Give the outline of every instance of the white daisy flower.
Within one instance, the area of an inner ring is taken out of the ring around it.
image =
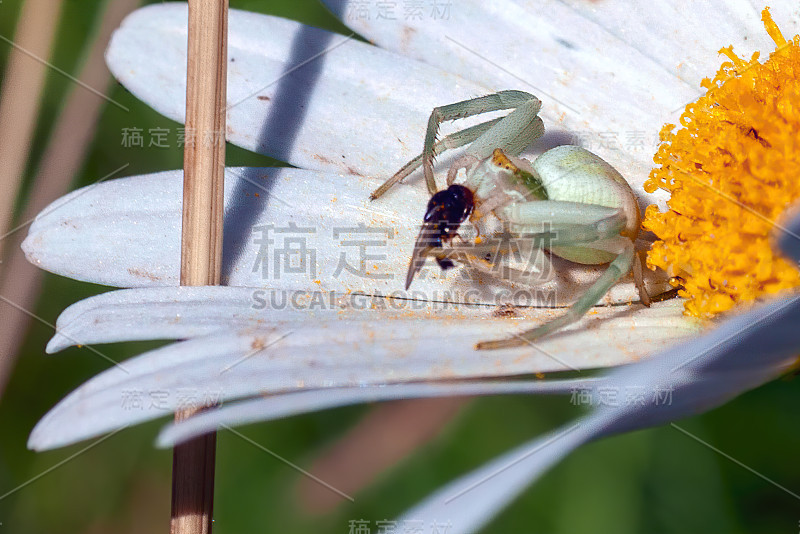
[[[788,370],[800,341],[791,326],[800,310],[794,297],[778,300],[714,327],[707,335],[676,345],[701,331],[701,320],[687,316],[678,298],[641,306],[631,279],[616,284],[585,319],[528,347],[484,352],[474,351],[475,342],[501,337],[548,320],[585,291],[603,270],[555,260],[556,276],[534,291],[497,277],[473,278],[463,266],[440,274],[432,268],[407,293],[400,290],[428,195],[417,173],[373,203],[368,195],[419,151],[432,108],[513,87],[538,95],[547,134],[531,148],[530,157],[558,144],[581,143],[617,168],[635,190],[642,209],[652,204],[665,208],[667,181],[644,189],[662,125],[677,122],[683,107],[701,96],[701,81],[719,68],[718,48],[731,43],[738,54],[776,49],[755,8],[746,2],[662,3],[651,5],[582,4],[577,2],[460,2],[421,17],[377,18],[378,3],[330,1],[326,4],[356,31],[382,48],[278,18],[237,11],[229,13],[228,141],[288,162],[299,169],[227,168],[223,287],[178,287],[182,179],[180,170],[115,180],[73,192],[43,212],[32,226],[24,247],[29,259],[44,269],[80,280],[127,288],[81,301],[63,312],[48,349],[139,339],[184,339],[117,365],[68,394],[35,428],[29,445],[38,450],[58,447],[169,413],[186,401],[173,393],[194,387],[206,402],[225,401],[225,406],[166,428],[158,442],[166,446],[216,428],[371,400],[521,392],[584,393],[596,409],[592,414],[465,477],[407,515],[412,518],[448,519],[458,532],[476,530],[551,464],[583,443],[610,434],[658,424],[709,409]],[[184,120],[187,7],[183,3],[148,6],[129,16],[115,35],[106,55],[110,68],[128,90],[169,118]],[[645,360],[598,378],[551,381],[495,380],[491,378],[612,366]],[[125,409],[124,391],[168,391],[162,403],[140,410]],[[620,391],[633,387],[646,389],[646,402],[613,406],[601,401],[604,388]],[[772,6],[772,16],[789,35],[800,30],[800,20],[788,1]],[[680,254],[661,263],[684,282],[693,269]],[[652,295],[670,289],[666,277],[650,271],[646,283]],[[792,227],[784,229],[784,251],[799,260]],[[773,218],[797,198],[789,194],[767,216]],[[730,77],[743,77],[753,65],[744,61]],[[658,402],[663,391],[669,391],[675,402]]]

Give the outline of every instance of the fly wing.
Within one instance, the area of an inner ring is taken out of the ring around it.
[[[414,278],[421,270],[425,263],[429,251],[435,248],[441,247],[441,235],[437,224],[430,222],[424,222],[417,237],[409,265],[406,278],[405,289],[408,290]]]

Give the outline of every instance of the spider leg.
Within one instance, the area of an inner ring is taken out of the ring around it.
[[[423,170],[429,192],[433,194],[437,191],[433,173],[434,147],[439,126],[443,122],[478,115],[486,112],[513,109],[511,113],[495,123],[468,147],[467,153],[481,159],[488,157],[495,148],[500,148],[514,155],[518,155],[521,151],[544,133],[544,126],[538,115],[541,105],[541,100],[526,92],[512,90],[503,91],[469,100],[434,108],[428,122],[422,157]]]
[[[489,130],[493,126],[502,120],[503,116],[453,133],[436,142],[433,147],[433,157],[437,156],[449,149],[457,148],[469,144]],[[406,164],[396,173],[373,192],[370,196],[370,200],[374,200],[380,197],[388,191],[392,186],[401,181],[422,165],[423,158],[423,154],[420,154]]]
[[[560,201],[537,201],[523,204],[537,209],[521,209],[516,205],[506,209],[510,225],[500,232],[484,237],[480,243],[467,242],[453,243],[446,247],[432,245],[435,235],[422,230],[417,241],[407,283],[420,271],[427,257],[444,257],[466,264],[482,272],[528,285],[534,285],[546,282],[548,276],[542,276],[535,281],[532,276],[537,259],[533,254],[538,249],[549,249],[555,247],[561,251],[566,250],[586,256],[609,255],[608,262],[618,253],[614,238],[624,226],[624,215],[618,209]],[[514,268],[506,262],[498,263],[505,257],[529,266],[525,269]],[[542,231],[536,222],[546,220],[551,226]],[[485,257],[494,258],[487,261]]]
[[[625,217],[619,209],[597,205],[563,201],[546,200],[517,203],[498,209],[500,218],[509,223],[513,229],[526,238],[538,239],[545,248],[579,245],[587,245],[591,248],[590,244],[618,235],[625,225]],[[535,231],[542,228],[543,223],[549,225],[549,229],[544,231]]]
[[[537,258],[542,264],[538,266],[538,272],[531,269],[521,269],[505,265],[498,265],[494,262],[489,261],[468,254],[465,258],[465,263],[476,270],[501,279],[531,287],[547,283],[552,279],[554,274],[550,266],[550,258],[544,254]]]
[[[587,264],[598,264],[610,261],[608,268],[580,299],[570,307],[564,315],[512,338],[477,343],[477,349],[492,349],[522,346],[578,320],[623,276],[632,270],[634,262],[634,243],[629,239],[618,234],[625,225],[625,216],[621,210],[598,205],[564,201],[544,200],[511,204],[498,210],[501,218],[511,224],[514,229],[529,229],[535,231],[524,234],[525,238],[537,240],[537,245],[551,250],[560,256]],[[535,232],[543,222],[552,225],[548,230]]]
[[[637,252],[633,261],[633,271],[634,282],[636,287],[642,304],[648,307],[651,305],[651,299],[646,289],[643,276],[643,261],[641,255]]]
[[[452,185],[455,182],[459,169],[469,169],[481,161],[476,157],[470,154],[464,154],[453,162],[448,170],[447,178],[446,182],[448,186]]]
[[[550,259],[543,255],[536,259],[545,264],[538,265],[540,272],[536,272],[529,269],[521,269],[504,265],[499,265],[492,261],[484,259],[487,254],[493,257],[508,253],[510,250],[500,250],[497,245],[477,245],[469,243],[458,243],[446,248],[430,248],[421,253],[421,257],[445,257],[455,262],[462,263],[480,272],[509,281],[529,286],[533,286],[545,283],[551,280],[553,275],[552,270],[548,268]]]
[[[488,350],[524,346],[530,344],[535,340],[579,320],[592,306],[596,304],[609,289],[623,276],[631,270],[635,254],[633,242],[623,237],[617,237],[617,244],[622,249],[603,274],[589,289],[582,297],[569,308],[565,314],[542,325],[505,339],[480,342],[475,346],[477,350]]]

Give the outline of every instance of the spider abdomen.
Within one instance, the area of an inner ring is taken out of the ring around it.
[[[534,174],[546,191],[548,199],[598,205],[613,208],[621,209],[626,219],[626,226],[620,233],[624,236],[634,239],[638,233],[640,218],[638,203],[630,186],[616,169],[598,156],[578,146],[566,145],[553,148],[537,158],[532,165]]]

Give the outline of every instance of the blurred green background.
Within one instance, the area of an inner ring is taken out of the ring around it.
[[[586,446],[556,467],[485,530],[494,533],[698,533],[721,532],[796,533],[800,531],[800,500],[670,426],[618,437]],[[68,392],[109,365],[86,349],[73,348],[49,357],[43,349],[53,330],[34,320],[26,332],[19,360],[0,404],[0,511],[0,533],[87,533],[168,532],[172,452],[153,448],[153,440],[162,421],[127,429],[59,466],[89,443],[39,454],[26,450],[27,435],[40,417]],[[428,443],[365,488],[327,514],[313,515],[295,490],[303,475],[233,433],[221,432],[218,437],[215,519],[215,533],[272,532],[348,533],[351,521],[362,520],[376,533],[378,521],[392,519],[445,482],[516,445],[577,416],[567,398],[533,398],[518,396],[473,400]],[[790,376],[752,392],[708,414],[678,424],[756,472],[800,494],[799,425],[800,388]],[[92,183],[127,162],[124,176],[180,168],[183,154],[179,148],[123,148],[120,133],[126,128],[178,128],[176,124],[156,114],[115,83],[110,97],[130,108],[130,112],[106,105],[86,160],[72,188]],[[306,469],[324,449],[373,408],[364,406],[336,410],[241,428],[243,435]],[[76,76],[106,3],[92,0],[68,0],[62,9],[52,64]],[[347,30],[314,0],[231,0],[231,7],[279,15],[342,33]],[[49,70],[26,179],[28,187],[56,117],[73,82]],[[47,274],[35,314],[51,323],[67,305],[107,289]],[[0,5],[0,35],[13,38],[21,0],[1,0]],[[229,165],[272,165],[274,161],[230,146],[226,157]],[[102,348],[116,361],[131,357],[157,344],[125,343]],[[0,72],[4,71],[11,47],[0,42]]]

